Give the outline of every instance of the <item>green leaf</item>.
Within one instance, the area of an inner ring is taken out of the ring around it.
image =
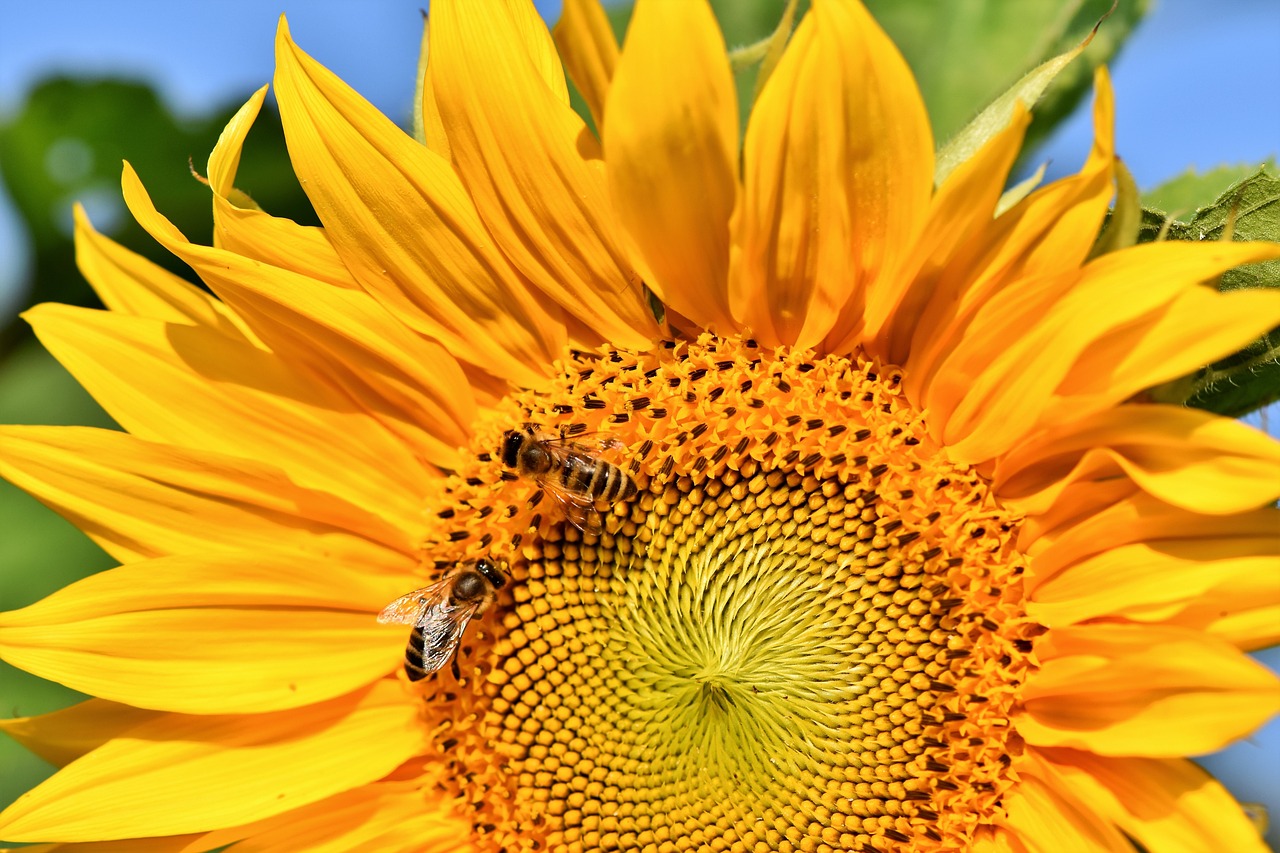
[[[969,120],[1034,67],[1075,47],[1111,8],[1113,0],[1071,0],[1065,3],[1032,3],[1021,0],[946,3],[944,11],[935,0],[869,0],[868,7],[898,45],[915,73],[933,123],[936,141],[941,145],[964,127]],[[1039,102],[1027,139],[1027,149],[1043,138],[1070,113],[1090,89],[1093,68],[1110,60],[1150,6],[1149,0],[1125,1],[1102,23],[1081,59],[1061,72]]]
[[[1180,221],[1159,210],[1144,209],[1139,241],[1146,242],[1159,238],[1179,240],[1219,240],[1230,234],[1230,239],[1280,242],[1280,178],[1273,164],[1251,169],[1249,174],[1218,194],[1211,202],[1198,207],[1188,221]],[[1237,418],[1280,399],[1280,328],[1274,329],[1238,352],[1191,375],[1152,389],[1151,396],[1159,401],[1181,403]],[[1185,175],[1151,193],[1169,207],[1197,205],[1212,193],[1215,181],[1218,187],[1241,172],[1239,167],[1216,170],[1203,176]],[[1245,288],[1280,288],[1280,261],[1269,261],[1227,271],[1218,284],[1223,291]]]
[[[1258,173],[1260,167],[1252,164],[1222,165],[1202,174],[1192,169],[1154,188],[1143,193],[1145,206],[1151,209],[1166,212],[1176,219],[1180,218],[1187,219],[1200,209],[1212,205],[1229,188]],[[1273,160],[1261,166],[1275,171],[1276,166]]]
[[[997,97],[938,149],[934,179],[936,185],[941,186],[958,166],[972,157],[989,141],[1010,125],[1018,103],[1029,109],[1035,105],[1057,76],[1069,66],[1085,49],[1085,44],[1081,43],[1064,53],[1038,65]]]

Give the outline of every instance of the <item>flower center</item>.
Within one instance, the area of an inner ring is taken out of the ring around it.
[[[445,783],[496,849],[957,850],[996,815],[1020,743],[1009,722],[1036,629],[1020,610],[1022,559],[1013,546],[1017,521],[994,501],[976,472],[947,461],[900,390],[900,374],[871,363],[706,336],[644,354],[576,355],[549,387],[510,396],[477,432],[475,462],[453,474],[429,511],[433,523],[422,553],[440,568],[483,555],[503,562],[512,577],[492,615],[471,626],[461,655],[462,684],[444,674],[422,687],[430,754],[452,768]],[[606,504],[599,528],[570,524],[555,500],[537,498],[546,482],[503,466],[497,450],[504,432],[528,423],[630,473],[639,490],[632,499]]]

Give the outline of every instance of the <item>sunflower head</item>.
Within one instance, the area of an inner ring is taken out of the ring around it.
[[[1146,244],[1092,256],[1116,178],[1107,74],[1098,72],[1095,145],[1079,173],[1016,198],[1001,198],[1029,116],[1014,104],[965,158],[935,168],[933,137],[914,81],[898,51],[856,0],[822,0],[773,42],[768,73],[740,139],[730,59],[707,4],[640,2],[620,48],[598,5],[574,0],[553,38],[526,3],[433,3],[417,140],[399,130],[279,31],[275,87],[293,164],[323,226],[307,228],[255,208],[234,186],[242,144],[266,90],[232,120],[209,161],[215,245],[194,244],[162,217],[128,167],[124,195],[139,223],[201,276],[211,296],[79,225],[80,264],[111,310],[42,306],[28,314],[42,340],[127,431],[9,427],[0,432],[0,471],[76,521],[123,564],[0,619],[0,656],[97,697],[62,713],[4,722],[5,730],[66,767],[0,815],[0,836],[20,841],[152,844],[134,849],[621,850],[852,851],[1261,850],[1261,840],[1229,794],[1185,759],[1249,733],[1280,708],[1280,684],[1243,652],[1275,641],[1280,590],[1262,570],[1279,555],[1280,447],[1239,424],[1142,396],[1280,322],[1280,296],[1205,286],[1233,265],[1280,257],[1274,243]],[[598,135],[568,107],[566,67],[588,103]]]

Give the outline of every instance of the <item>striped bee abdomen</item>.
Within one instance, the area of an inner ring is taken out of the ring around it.
[[[410,681],[419,681],[426,677],[428,673],[423,666],[425,654],[424,639],[422,625],[418,624],[413,627],[406,647],[405,654],[404,668],[406,675]]]

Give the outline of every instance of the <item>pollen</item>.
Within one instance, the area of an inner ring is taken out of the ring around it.
[[[1021,612],[1023,559],[1014,547],[1019,519],[997,505],[978,473],[948,460],[902,392],[901,371],[873,362],[703,335],[697,342],[668,342],[650,353],[575,354],[544,387],[513,393],[477,431],[473,453],[426,509],[429,532],[421,548],[427,575],[481,555],[499,561],[511,577],[492,611],[470,628],[460,655],[461,682],[444,672],[419,687],[429,758],[449,768],[431,784],[446,791],[492,850],[930,851],[966,849],[976,829],[997,817],[1021,743],[1010,725],[1019,687],[1034,667],[1033,640],[1042,630]],[[617,447],[603,456],[633,477],[638,494],[606,507],[598,534],[569,524],[536,482],[512,475],[496,453],[502,433],[525,423],[582,446]]]

